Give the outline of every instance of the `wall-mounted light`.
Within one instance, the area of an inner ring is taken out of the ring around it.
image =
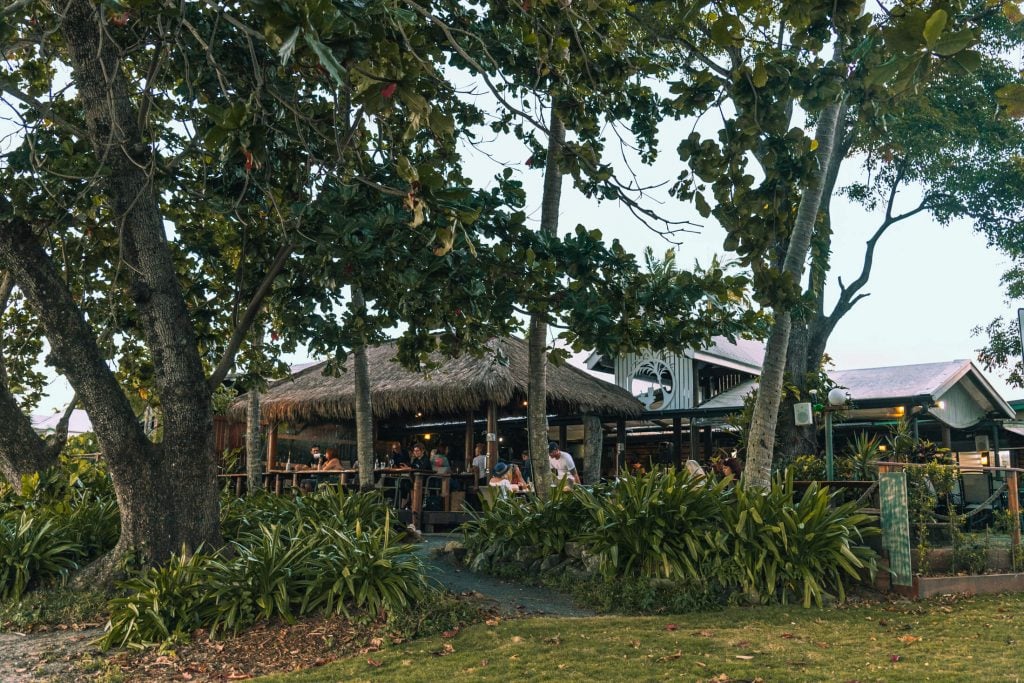
[[[886,444],[879,444],[878,447],[878,451],[883,452],[887,452],[888,448]]]
[[[934,403],[934,407],[940,410],[944,410],[946,407],[946,402],[943,400],[939,400]]]
[[[906,411],[904,406],[897,406],[893,409],[894,415],[899,417],[904,416]]]
[[[423,413],[421,412],[417,412],[415,415],[416,418],[421,418],[423,415]]]
[[[425,433],[423,438],[424,438],[425,441],[429,441],[432,438],[430,433]]]
[[[980,463],[983,468],[989,466],[989,452],[983,452],[980,456]]]
[[[528,401],[527,400],[523,400],[522,402],[522,406],[525,407],[529,406],[528,405]]]

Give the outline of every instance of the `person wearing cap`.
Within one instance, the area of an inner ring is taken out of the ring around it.
[[[528,490],[528,485],[523,479],[518,468],[503,461],[499,461],[495,466],[493,470],[493,474],[488,483],[489,486],[500,488],[502,495]]]
[[[577,485],[581,483],[573,458],[570,454],[561,450],[557,442],[553,441],[549,443],[549,463],[557,481],[568,480]]]

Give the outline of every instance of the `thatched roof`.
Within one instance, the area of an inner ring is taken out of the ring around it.
[[[525,341],[513,337],[490,341],[488,350],[481,358],[469,355],[446,359],[438,358],[441,366],[426,373],[410,371],[396,361],[396,344],[391,342],[368,349],[372,409],[375,419],[421,413],[431,416],[464,417],[468,411],[484,411],[491,400],[501,407],[521,406],[528,392],[528,348]],[[349,420],[354,418],[354,375],[350,370],[337,377],[323,375],[325,363],[319,363],[275,383],[259,398],[263,422],[325,422]],[[625,390],[595,377],[574,366],[549,364],[547,372],[548,411],[564,415],[594,414],[607,418],[637,417],[642,411],[642,405]],[[233,402],[228,414],[237,419],[244,419],[248,402],[241,398]]]

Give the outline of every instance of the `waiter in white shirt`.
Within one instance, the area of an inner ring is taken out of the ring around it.
[[[553,441],[549,443],[549,463],[552,470],[555,474],[556,480],[561,481],[568,477],[571,481],[577,485],[581,483],[572,456],[568,453],[560,450],[559,444]]]

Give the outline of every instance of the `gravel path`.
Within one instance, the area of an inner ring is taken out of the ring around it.
[[[594,612],[574,606],[570,598],[560,593],[547,589],[507,581],[486,575],[474,573],[449,561],[446,556],[437,554],[448,541],[461,540],[460,536],[453,534],[425,534],[416,554],[422,558],[430,576],[437,580],[453,593],[476,592],[495,601],[503,613],[510,615],[542,615],[576,617],[594,616]]]
[[[21,683],[29,681],[69,681],[75,670],[73,664],[88,652],[96,652],[90,643],[102,634],[102,628],[90,628],[82,630],[57,630],[39,633],[0,632],[0,680],[4,683]]]

